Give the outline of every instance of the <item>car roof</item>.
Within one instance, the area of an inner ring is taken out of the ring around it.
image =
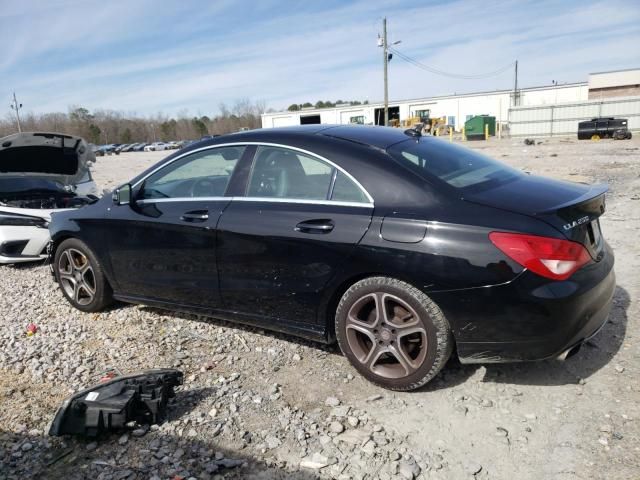
[[[340,139],[380,149],[385,149],[399,142],[412,138],[404,133],[404,129],[376,126],[354,125],[337,125],[317,124],[315,125],[307,125],[261,129],[233,133],[198,142],[198,147],[218,143],[225,143],[231,141],[262,141],[269,142],[278,140],[281,136],[302,138],[307,137],[327,137]]]
[[[407,140],[411,137],[404,133],[404,129],[388,127],[357,125],[340,125],[332,128],[321,131],[321,135],[338,138],[378,148],[385,149],[394,144]]]

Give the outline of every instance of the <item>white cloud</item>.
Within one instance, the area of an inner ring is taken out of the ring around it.
[[[457,2],[427,6],[396,1],[344,3],[330,11],[310,13],[321,8],[315,3],[250,2],[242,12],[236,2],[206,2],[199,6],[189,2],[162,3],[161,11],[155,2],[148,0],[135,2],[65,3],[34,13],[22,7],[0,14],[0,42],[9,46],[0,61],[0,98],[8,98],[14,87],[29,110],[38,111],[64,110],[73,103],[93,109],[100,108],[150,113],[188,110],[214,113],[220,103],[243,97],[266,100],[270,107],[281,108],[292,102],[345,99],[376,100],[382,98],[382,52],[375,44],[382,14],[388,14],[391,39],[401,39],[400,50],[424,63],[452,72],[477,73],[493,70],[519,58],[522,84],[531,85],[560,81],[584,81],[588,71],[632,67],[640,63],[640,51],[633,46],[640,44],[640,6],[633,2],[612,1],[592,3],[504,2],[497,3]],[[401,98],[510,87],[514,78],[511,71],[492,79],[469,81],[436,76],[394,58],[390,71],[391,98]]]

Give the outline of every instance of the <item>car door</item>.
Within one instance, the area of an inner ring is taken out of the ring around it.
[[[129,205],[113,206],[108,216],[109,254],[117,292],[120,296],[152,299],[179,304],[207,307],[219,307],[218,279],[215,248],[217,223],[221,213],[231,200],[224,194],[238,162],[246,148],[245,146],[210,147],[190,153],[162,167],[134,186],[134,198]]]
[[[269,145],[262,145],[257,147],[249,174],[244,196],[234,198],[222,215],[218,227],[218,259],[221,299],[225,309],[256,317],[301,324],[316,323],[317,307],[325,287],[343,266],[369,227],[373,210],[373,201],[366,191],[347,173],[330,162],[311,153],[292,148]]]

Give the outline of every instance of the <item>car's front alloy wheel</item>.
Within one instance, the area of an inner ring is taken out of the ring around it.
[[[57,280],[64,295],[73,306],[82,311],[91,312],[99,311],[112,302],[112,291],[94,254],[83,242],[77,239],[67,239],[57,248],[54,260],[54,270]]]
[[[448,324],[441,311],[424,293],[408,284],[395,279],[383,277],[372,277],[356,283],[344,293],[338,307],[336,317],[336,333],[341,350],[359,372],[373,383],[394,390],[412,390],[425,384],[437,374],[449,358],[453,343]]]
[[[95,273],[87,257],[81,251],[71,248],[63,251],[58,262],[58,267],[60,284],[67,296],[80,305],[88,305],[95,299],[96,289],[96,284]]]

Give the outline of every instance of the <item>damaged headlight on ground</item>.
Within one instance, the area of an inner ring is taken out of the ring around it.
[[[175,396],[174,388],[183,383],[183,372],[173,369],[155,369],[132,375],[121,376],[82,391],[66,399],[58,411],[50,427],[49,435],[54,436],[73,434],[95,437],[101,432],[123,430],[128,423],[133,421],[145,425],[158,424],[166,418],[168,400]]]

